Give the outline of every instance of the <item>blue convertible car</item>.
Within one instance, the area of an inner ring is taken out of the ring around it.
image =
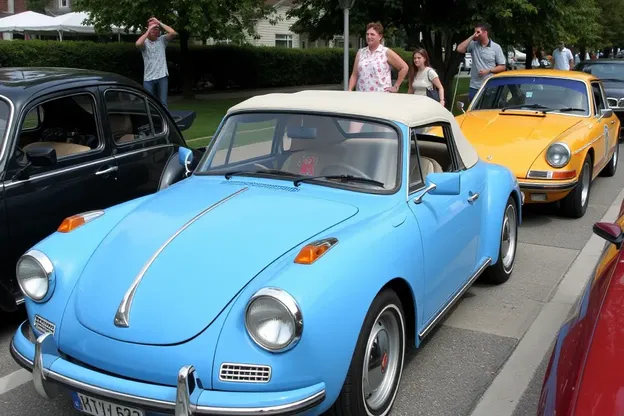
[[[514,175],[506,168],[479,160],[450,112],[427,97],[402,94],[331,91],[306,91],[297,93],[256,96],[231,108],[202,158],[193,160],[191,151],[181,147],[174,166],[186,171],[182,179],[155,193],[100,211],[82,213],[65,219],[56,232],[22,255],[16,267],[29,318],[16,331],[11,344],[12,357],[32,372],[36,391],[46,398],[66,391],[77,410],[96,416],[195,415],[274,415],[293,414],[386,415],[393,405],[400,383],[406,346],[417,346],[478,277],[499,285],[512,275],[523,199]],[[444,134],[427,135],[433,127]]]

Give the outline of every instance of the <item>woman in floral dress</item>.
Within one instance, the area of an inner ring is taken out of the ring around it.
[[[357,91],[373,92],[376,91],[384,91],[396,93],[399,89],[408,72],[408,64],[395,52],[381,44],[383,36],[383,27],[379,22],[367,24],[366,35],[367,47],[362,48],[357,52],[348,88],[350,92],[357,87]],[[398,76],[394,85],[392,85],[391,76],[391,66],[395,68],[398,72]]]

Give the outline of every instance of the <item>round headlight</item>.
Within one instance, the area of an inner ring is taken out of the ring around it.
[[[54,283],[54,269],[52,263],[46,255],[36,250],[32,250],[21,256],[16,265],[16,274],[19,286],[24,294],[33,300],[39,302],[44,300],[52,292]]]
[[[547,161],[552,167],[559,168],[565,166],[570,161],[571,153],[569,147],[564,143],[554,143],[548,148],[546,156]]]
[[[303,328],[303,320],[301,311],[293,297],[283,290],[275,288],[263,288],[253,295],[246,308],[245,325],[250,337],[261,347],[272,352],[279,352],[287,350],[295,346],[301,336]]]

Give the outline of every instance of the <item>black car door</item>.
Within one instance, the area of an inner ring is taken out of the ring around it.
[[[117,198],[128,200],[156,192],[163,170],[169,159],[176,151],[179,144],[183,143],[176,126],[171,123],[166,115],[165,110],[144,92],[130,87],[114,86],[110,87],[101,87],[103,102],[106,109],[106,120],[105,127],[114,149],[113,153],[119,168],[116,194]]]
[[[32,101],[25,110],[26,116],[16,120],[16,136],[10,147],[8,165],[4,182],[9,235],[13,257],[17,258],[33,245],[55,231],[66,217],[86,211],[107,208],[110,204],[108,195],[113,191],[117,167],[102,129],[99,94],[97,88],[78,88],[50,94]],[[43,164],[28,166],[28,150],[42,148],[55,148],[57,158],[56,163],[47,166]],[[38,114],[33,120],[32,114]]]

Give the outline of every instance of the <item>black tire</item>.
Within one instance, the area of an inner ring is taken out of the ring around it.
[[[603,169],[601,173],[601,176],[612,177],[615,175],[617,169],[617,165],[619,158],[619,141],[618,141],[615,146],[615,150],[609,162]]]
[[[497,262],[489,267],[485,270],[481,280],[488,283],[495,284],[501,284],[506,282],[510,277],[513,272],[516,257],[518,240],[518,208],[514,198],[510,196],[505,206],[503,213],[503,219],[501,228],[500,239],[499,253]],[[504,242],[509,241],[508,245]],[[507,255],[511,258],[506,259]]]
[[[592,165],[593,167],[591,156],[587,154],[582,167],[579,177],[579,181],[575,187],[561,202],[561,206],[562,212],[565,216],[573,218],[580,218],[584,216],[591,196],[592,174]],[[586,187],[587,194],[584,202],[582,196],[584,187]]]
[[[365,319],[357,342],[349,369],[339,396],[333,405],[326,414],[334,416],[384,416],[389,413],[394,403],[399,388],[404,362],[406,340],[405,321],[403,309],[400,299],[392,289],[386,289],[378,294],[371,305]],[[378,321],[382,315],[395,320],[398,330],[398,341],[389,346],[390,354],[385,347],[383,351],[378,348],[372,349],[382,354],[372,354],[380,357],[378,368],[388,365],[385,369],[386,371],[381,370],[379,374],[383,374],[388,370],[387,381],[382,379],[381,385],[385,384],[387,394],[383,395],[379,405],[373,408],[366,403],[363,390],[363,368],[366,362],[369,339],[376,326],[381,335],[375,345],[379,346],[383,344],[384,335],[390,332],[392,325],[384,326]],[[397,358],[397,362],[393,363],[390,353]]]

